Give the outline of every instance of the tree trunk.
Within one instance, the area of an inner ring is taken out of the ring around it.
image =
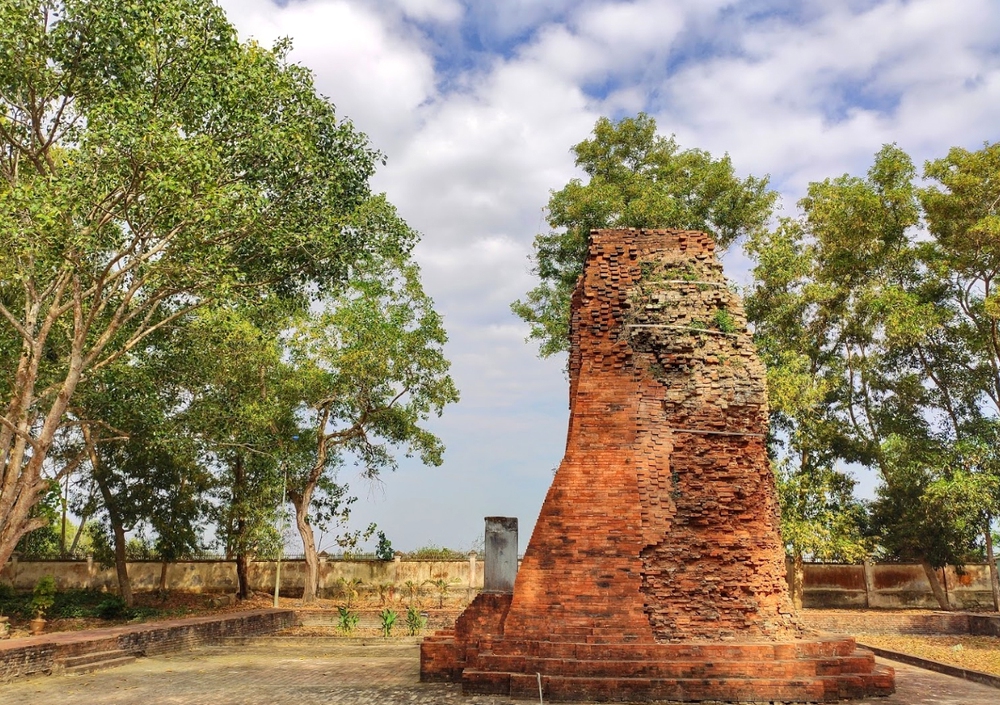
[[[790,589],[792,602],[795,610],[803,610],[804,576],[804,563],[801,551],[796,550],[793,557],[790,568]]]
[[[308,509],[311,499],[311,488],[307,488],[303,494],[290,493],[296,514],[296,524],[302,540],[306,567],[304,580],[302,604],[311,604],[315,602],[317,593],[319,568],[317,551],[313,531],[308,521]]]
[[[236,566],[238,582],[238,598],[241,600],[247,600],[250,596],[248,569],[249,559],[245,552],[240,551],[236,556]]]
[[[70,477],[67,473],[65,484],[65,488],[61,498],[61,524],[59,548],[60,557],[64,559],[67,557],[67,547],[66,543],[67,537],[68,491],[69,493],[69,483]]]
[[[126,552],[127,540],[118,513],[115,509],[113,497],[110,492],[106,482],[97,471],[95,478],[101,493],[112,526],[114,538],[114,550],[115,562],[120,594],[128,607],[134,606],[134,601],[127,569],[127,559]]]
[[[992,527],[992,517],[987,514],[984,535],[990,579],[992,597],[995,611],[1000,612],[1000,577],[998,577],[998,572],[996,560],[994,553],[991,529]]]
[[[80,524],[76,531],[69,550],[69,555],[75,555],[79,541],[85,528],[87,520],[89,519],[89,514],[85,513],[80,518]]]
[[[937,576],[936,571],[927,560],[922,560],[921,563],[931,587],[933,594],[942,610],[950,611],[952,609],[948,597],[941,584]]]
[[[246,553],[247,540],[246,533],[246,471],[242,455],[237,454],[234,464],[233,503],[234,511],[230,513],[231,529],[231,547],[235,549],[235,553],[238,583],[238,597],[241,601],[250,598],[248,575],[248,565],[249,559]]]
[[[127,569],[127,562],[126,549],[127,541],[124,530],[120,523],[113,518],[112,523],[114,535],[114,549],[116,570],[119,586],[120,594],[128,608],[134,606],[134,601]]]

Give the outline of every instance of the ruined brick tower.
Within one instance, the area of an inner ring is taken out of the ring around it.
[[[573,297],[570,365],[570,417],[566,454],[548,492],[511,594],[482,593],[449,630],[428,638],[421,647],[421,675],[423,680],[461,680],[465,692],[538,696],[537,672],[548,700],[633,700],[822,702],[893,692],[893,672],[875,666],[872,654],[856,649],[853,639],[808,634],[798,625],[788,597],[775,489],[765,450],[767,415],[764,369],[755,353],[738,297],[728,288],[709,236],[699,232],[668,230],[593,231],[585,270]]]

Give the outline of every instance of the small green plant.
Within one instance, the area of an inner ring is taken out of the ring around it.
[[[382,610],[379,615],[383,637],[389,637],[393,627],[399,615],[393,610],[388,608]]]
[[[336,593],[345,600],[348,608],[352,607],[355,601],[359,596],[363,581],[357,578],[350,580],[340,577],[336,582]]]
[[[448,581],[442,578],[435,580],[429,580],[425,582],[432,584],[435,589],[439,598],[439,608],[443,608],[443,603],[448,594],[451,585],[451,581]]]
[[[735,321],[730,313],[726,309],[722,308],[717,310],[713,316],[713,323],[722,333],[733,334],[739,332]]]
[[[700,276],[697,270],[690,263],[678,263],[664,267],[664,271],[661,278],[669,280],[697,281]]]
[[[703,321],[696,319],[691,320],[688,327],[695,330],[708,330],[708,325]]]
[[[33,590],[31,602],[29,604],[30,610],[35,614],[36,618],[44,618],[45,614],[53,605],[55,601],[56,589],[54,578],[50,574],[39,578]]]
[[[403,583],[403,588],[406,593],[408,601],[411,604],[415,602],[419,604],[419,599],[422,594],[422,586],[418,583],[412,580],[408,580]]]
[[[411,636],[416,636],[426,625],[426,620],[415,607],[411,605],[407,611],[406,619],[407,633]]]
[[[359,620],[359,614],[353,611],[347,606],[338,606],[338,612],[339,614],[337,627],[343,634],[352,634],[357,627]]]

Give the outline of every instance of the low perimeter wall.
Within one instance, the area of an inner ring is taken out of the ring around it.
[[[865,565],[805,564],[803,605],[807,608],[898,609],[906,608],[938,609],[922,566],[907,564],[869,564]],[[322,560],[320,566],[320,596],[335,596],[340,578],[348,581],[359,580],[369,590],[382,583],[391,583],[400,588],[409,581],[419,585],[442,580],[450,584],[452,590],[480,590],[483,585],[483,562],[470,553],[469,559],[457,561],[398,560],[390,561],[362,560]],[[0,579],[20,590],[30,590],[42,575],[53,575],[59,589],[84,588],[111,591],[118,589],[114,568],[103,568],[95,561],[25,561],[11,560],[0,571]],[[167,566],[167,589],[195,592],[233,592],[238,588],[234,561],[178,561]],[[950,566],[937,572],[954,609],[992,609],[988,567],[977,563],[960,570]],[[162,563],[132,562],[128,568],[134,591],[154,590],[158,587]],[[283,595],[301,594],[304,578],[304,561],[292,560],[281,563],[281,587]],[[263,592],[274,591],[275,562],[253,562],[249,571],[252,590]]]
[[[835,564],[806,564],[804,568],[803,595],[803,606],[807,608],[859,608],[890,609],[907,608],[938,609],[939,605],[931,590],[929,582],[922,566],[909,564],[871,564],[857,565]],[[936,572],[953,609],[992,609],[993,605],[988,565],[982,564],[969,564],[960,570],[951,565]]]
[[[75,632],[62,632],[0,642],[0,683],[22,677],[58,673],[64,670],[67,659],[104,652],[115,652],[135,656],[163,654],[221,642],[227,638],[270,634],[297,624],[294,611],[273,609],[234,613]]]
[[[483,562],[470,554],[469,560],[455,561],[400,560],[388,561],[366,560],[320,560],[319,594],[322,598],[336,593],[338,580],[342,578],[347,581],[360,580],[365,588],[372,589],[380,583],[392,583],[400,588],[409,581],[419,585],[440,580],[448,582],[453,590],[468,589],[477,590],[483,587]],[[17,590],[30,590],[41,576],[50,575],[54,577],[58,589],[82,588],[113,592],[117,590],[117,577],[114,567],[104,568],[96,561],[28,561],[11,559],[0,571],[0,581],[12,584]],[[193,592],[235,592],[238,586],[236,568],[234,561],[201,560],[176,562],[167,565],[166,589]],[[133,591],[149,591],[159,588],[162,563],[146,562],[132,562],[127,565]],[[302,594],[306,564],[301,559],[281,562],[280,572],[282,595]],[[262,592],[273,592],[276,566],[274,561],[250,563],[249,574],[251,589]]]

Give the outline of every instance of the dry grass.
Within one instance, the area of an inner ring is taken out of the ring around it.
[[[969,669],[1000,676],[1000,637],[973,636],[865,635],[858,638],[862,643],[875,647],[882,648]]]

